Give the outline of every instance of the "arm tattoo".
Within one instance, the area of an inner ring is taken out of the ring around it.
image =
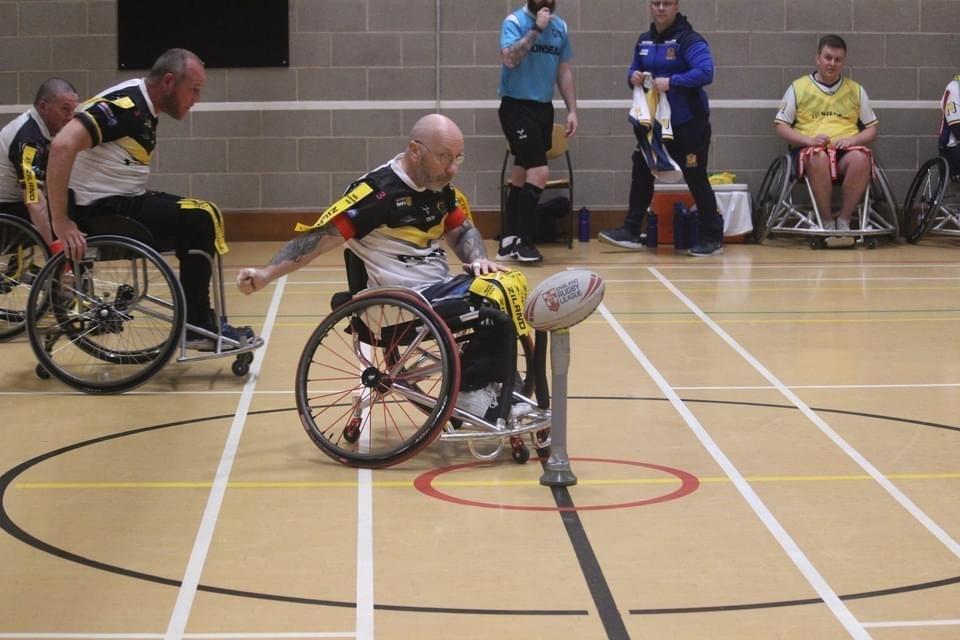
[[[318,229],[311,230],[303,235],[290,241],[282,247],[273,257],[268,264],[273,265],[279,264],[286,261],[299,262],[306,256],[315,251],[320,242],[323,237],[328,236],[339,235],[338,230],[331,225],[327,225]]]
[[[523,59],[530,51],[538,36],[538,32],[531,29],[521,38],[508,47],[505,56],[505,65],[511,69],[517,67]]]
[[[467,220],[461,226],[461,231],[452,244],[452,248],[457,256],[464,262],[470,262],[487,257],[484,242],[482,236],[472,223]]]

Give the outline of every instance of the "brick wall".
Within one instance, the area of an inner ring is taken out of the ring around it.
[[[286,69],[210,69],[202,103],[181,123],[162,116],[152,187],[215,200],[226,209],[315,210],[327,204],[348,181],[402,149],[409,126],[437,100],[463,101],[446,110],[466,133],[468,159],[457,182],[478,209],[498,207],[497,185],[504,146],[495,110],[499,70],[498,37],[502,19],[520,0],[290,0],[290,67]],[[716,81],[708,90],[714,101],[711,170],[732,171],[755,189],[766,167],[785,147],[771,132],[775,105],[790,80],[812,69],[817,39],[830,30],[848,38],[848,73],[863,84],[874,102],[938,100],[948,79],[960,68],[960,0],[681,0],[681,10],[711,43],[717,66]],[[570,145],[577,173],[576,205],[602,209],[625,208],[633,137],[626,123],[627,91],[624,78],[637,34],[648,26],[647,3],[637,0],[558,0],[558,12],[571,25],[582,129]],[[15,117],[15,106],[29,103],[40,81],[56,73],[74,82],[84,97],[128,76],[116,70],[116,8],[114,0],[0,0],[0,122]],[[937,112],[923,103],[880,107],[881,131],[876,148],[901,198],[919,163],[936,153]],[[237,104],[267,101],[282,104],[260,108]],[[326,101],[351,101],[347,109]],[[436,44],[439,5],[439,54]]]

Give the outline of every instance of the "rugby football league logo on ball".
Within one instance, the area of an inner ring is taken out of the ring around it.
[[[585,320],[601,303],[605,290],[605,284],[600,276],[588,270],[579,269],[561,272],[548,277],[535,288],[528,297],[525,309],[525,315],[530,324],[537,330],[550,331],[569,328]]]

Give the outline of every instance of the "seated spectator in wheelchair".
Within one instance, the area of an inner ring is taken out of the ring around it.
[[[104,215],[120,215],[136,220],[152,234],[155,250],[175,250],[180,265],[180,280],[185,294],[187,323],[217,333],[216,316],[210,304],[211,261],[206,257],[226,253],[222,215],[214,203],[147,190],[151,157],[157,145],[158,115],[164,113],[177,120],[183,119],[198,99],[206,78],[203,62],[192,52],[182,49],[171,49],[160,55],[146,77],[129,80],[110,87],[81,105],[75,116],[53,140],[48,163],[47,187],[53,230],[68,256],[76,260],[82,258],[86,245],[84,234],[80,229],[86,221]],[[187,330],[186,347],[201,351],[215,351],[216,341]],[[250,327],[235,327],[222,323],[222,335],[234,340],[253,339]],[[202,250],[207,256],[194,254],[190,250]]]
[[[956,75],[947,85],[942,100],[943,118],[941,122],[939,141],[939,151],[947,159],[952,179],[960,181],[960,75]]]
[[[428,114],[414,124],[405,151],[352,183],[340,200],[326,210],[312,226],[297,225],[305,233],[284,245],[265,267],[241,269],[236,284],[245,295],[260,290],[275,279],[298,270],[323,253],[345,245],[365,263],[369,286],[399,286],[417,290],[433,305],[469,299],[469,288],[475,277],[509,270],[488,259],[482,236],[456,201],[455,190],[450,185],[464,159],[464,137],[454,121],[440,114]],[[497,397],[496,382],[504,366],[502,340],[516,340],[512,325],[485,328],[463,349],[461,386],[457,406],[483,418]],[[464,265],[471,265],[468,274],[451,275],[445,251],[440,245],[441,236]]]
[[[839,35],[827,34],[819,40],[815,71],[794,81],[788,88],[775,119],[775,132],[790,145],[799,176],[807,176],[824,229],[849,230],[851,217],[870,182],[873,168],[872,154],[868,146],[876,139],[878,120],[871,107],[866,91],[857,83],[842,75],[847,49],[846,43]],[[833,211],[831,204],[832,181],[842,179],[842,197],[840,211]]]
[[[78,103],[78,96],[75,88],[68,81],[58,78],[49,78],[40,85],[33,102],[33,106],[3,127],[0,131],[0,212],[21,218],[32,223],[47,244],[52,244],[52,239],[44,191],[48,157],[51,139],[71,120]]]

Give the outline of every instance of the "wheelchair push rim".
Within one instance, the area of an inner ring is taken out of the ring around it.
[[[351,467],[378,468],[397,464],[417,453],[436,438],[453,410],[460,377],[456,343],[451,333],[440,317],[421,299],[414,295],[397,291],[381,292],[371,290],[336,308],[312,333],[301,355],[296,377],[296,400],[301,423],[312,441],[328,456]]]
[[[27,305],[31,285],[50,257],[50,251],[37,230],[30,224],[16,217],[0,213],[0,341],[9,340],[23,333],[26,327]]]
[[[84,259],[78,262],[68,260],[62,252],[51,259],[36,278],[28,300],[27,332],[40,369],[73,387],[88,393],[116,393],[129,390],[147,381],[168,362],[179,344],[185,321],[185,303],[182,289],[172,269],[156,251],[134,240],[112,236],[89,238]]]
[[[908,242],[917,244],[932,227],[942,202],[947,186],[948,168],[946,160],[941,157],[931,159],[924,163],[913,179],[908,191],[903,210],[903,226],[904,234]]]

